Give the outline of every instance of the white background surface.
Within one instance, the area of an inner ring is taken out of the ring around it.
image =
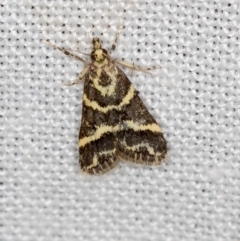
[[[240,1],[76,1],[55,1],[1,0],[0,39],[1,53],[0,89],[0,106],[1,221],[0,239],[4,241],[29,240],[55,241],[90,240],[158,241],[195,240],[240,241],[240,158],[240,65],[239,61],[240,51]],[[115,37],[116,32],[123,19],[125,24],[116,49],[112,56],[142,66],[163,65],[162,69],[154,71],[155,76],[124,70],[139,91],[143,101],[160,124],[168,142],[169,156],[167,163],[156,168],[136,167],[129,164],[122,164],[114,171],[102,177],[86,177],[81,174],[78,162],[78,136],[81,116],[83,83],[72,87],[64,87],[61,82],[73,82],[83,67],[81,63],[67,57],[43,43],[41,39],[48,39],[60,46],[90,53],[92,36],[100,37],[105,48],[109,49]]]

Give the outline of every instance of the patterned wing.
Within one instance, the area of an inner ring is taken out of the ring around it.
[[[90,73],[87,74],[84,87],[83,100],[82,121],[79,136],[79,152],[81,168],[83,172],[92,175],[99,175],[109,171],[115,167],[117,163],[117,151],[115,145],[115,134],[114,127],[118,122],[116,113],[108,110],[109,103],[114,103],[114,98],[103,93],[110,92],[112,81],[102,68],[101,74],[93,69]]]
[[[167,145],[160,127],[151,115],[139,97],[135,89],[129,102],[121,108],[121,127],[117,134],[117,155],[123,159],[131,161],[135,163],[151,165],[157,165],[161,163],[166,157],[167,151]],[[122,77],[120,78],[126,80],[130,83],[125,74],[119,69],[118,71]],[[129,88],[133,87],[131,84]]]

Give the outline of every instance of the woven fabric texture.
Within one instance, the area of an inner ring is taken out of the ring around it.
[[[115,240],[162,241],[240,241],[240,61],[240,1],[186,1],[182,0],[164,1],[138,1],[38,0],[1,0],[0,11],[1,45],[0,98],[0,147],[1,199],[0,241],[64,241],[86,240],[97,241]],[[118,28],[123,20],[125,27],[121,33],[117,47],[111,57],[141,66],[152,66],[162,64],[162,68],[152,72],[153,76],[140,72],[123,69],[139,92],[144,103],[161,126],[168,143],[169,152],[167,162],[158,167],[137,167],[128,163],[121,163],[117,169],[104,176],[94,177],[85,177],[80,171],[78,160],[78,136],[81,117],[83,84],[67,87],[61,83],[75,81],[84,64],[66,56],[47,45],[42,41],[47,39],[59,46],[76,51],[79,55],[89,60],[89,56],[82,54],[91,52],[92,45],[91,41],[94,36],[100,37],[104,48],[110,49]]]

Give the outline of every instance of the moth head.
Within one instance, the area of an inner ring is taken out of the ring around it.
[[[99,38],[93,38],[92,42],[93,44],[93,51],[91,53],[91,59],[94,61],[99,62],[103,62],[106,58],[108,55],[107,51],[101,47],[101,44]]]

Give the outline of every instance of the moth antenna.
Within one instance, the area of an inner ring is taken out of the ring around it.
[[[109,56],[116,48],[118,39],[122,30],[124,27],[124,22],[122,21],[120,26],[116,34],[116,36],[111,48],[109,52]]]
[[[87,62],[87,61],[76,55],[71,53],[71,52],[63,48],[61,48],[52,43],[48,40],[42,40],[44,43],[54,48],[55,49],[56,49],[60,51],[66,55],[76,59],[82,62],[86,65],[90,64]]]

